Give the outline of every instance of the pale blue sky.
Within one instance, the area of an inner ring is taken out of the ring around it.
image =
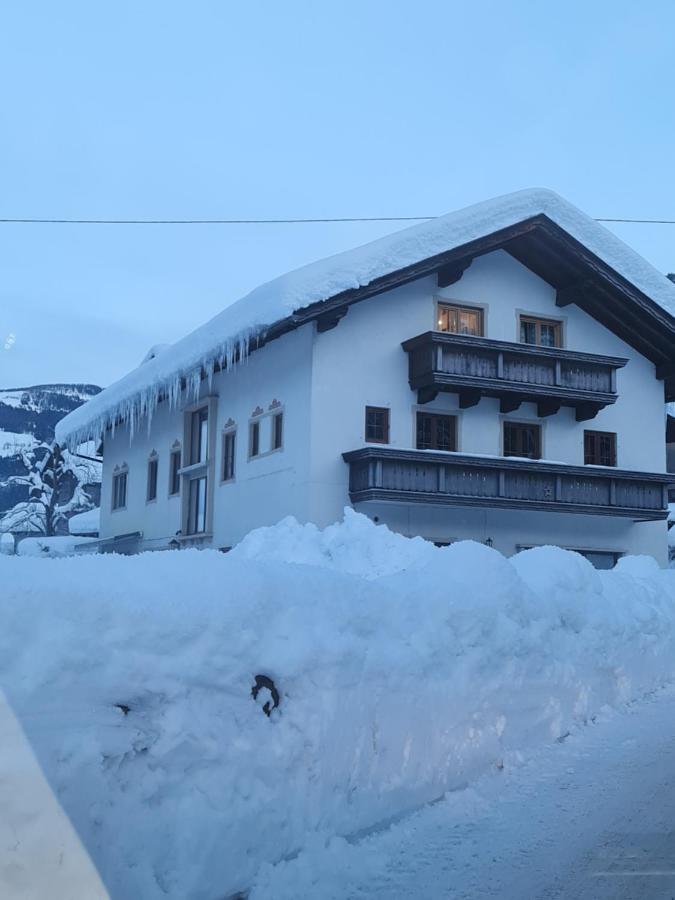
[[[534,185],[553,188],[594,216],[675,217],[675,7],[670,0],[544,3],[353,0],[337,2],[127,2],[4,3],[0,11],[0,217],[283,217],[439,214],[500,193]],[[260,282],[313,259],[353,246],[397,228],[390,224],[157,227],[0,225],[0,387],[57,380],[108,383],[138,363],[150,344],[175,340]],[[663,271],[675,270],[675,226],[617,226],[614,230]]]

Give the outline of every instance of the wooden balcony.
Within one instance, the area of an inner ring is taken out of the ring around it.
[[[549,462],[432,451],[402,450],[386,447],[366,447],[342,454],[350,469],[349,490],[352,503],[370,501],[498,508],[627,517],[637,521],[659,520],[667,518],[667,487],[674,480],[674,475],[647,473],[592,466],[570,466]]]
[[[499,341],[478,337],[437,332],[428,332],[404,342],[402,346],[409,356],[409,386],[418,393],[418,402],[425,403],[433,400],[440,391],[458,393],[461,408],[473,406],[484,396],[500,398],[500,412],[513,412],[524,402],[536,402],[539,417],[556,413],[563,406],[574,407],[577,421],[583,421],[594,417],[600,409],[617,400],[616,371],[627,363],[627,359],[532,345]]]

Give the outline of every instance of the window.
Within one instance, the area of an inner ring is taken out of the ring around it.
[[[258,456],[260,452],[260,421],[254,421],[250,423],[249,430],[249,458],[253,458]]]
[[[538,459],[541,455],[541,429],[539,425],[504,421],[504,456],[512,456]]]
[[[438,303],[437,327],[439,331],[460,334],[483,336],[483,311],[479,309]]]
[[[123,471],[113,475],[112,492],[112,509],[115,510],[121,509],[126,507],[127,484],[127,472]]]
[[[230,481],[234,479],[235,475],[235,460],[236,430],[230,430],[223,433],[223,454],[222,481]]]
[[[156,500],[157,496],[158,466],[158,458],[155,456],[151,456],[148,462],[147,485],[146,499],[148,502]]]
[[[560,322],[542,319],[526,316],[521,316],[520,321],[520,342],[523,343],[543,346],[548,347],[562,347],[562,330]]]
[[[390,412],[388,408],[371,407],[367,406],[365,412],[365,442],[389,444],[389,418]]]
[[[587,465],[596,465],[612,467],[617,465],[616,456],[616,433],[594,431],[584,431],[584,463]]]
[[[208,440],[208,411],[207,407],[203,407],[191,413],[190,432],[190,465],[206,462],[207,458]]]
[[[206,498],[207,478],[205,476],[191,479],[189,483],[189,495],[187,525],[187,530],[188,534],[198,534],[206,532]]]
[[[180,476],[179,474],[181,466],[181,449],[172,449],[170,456],[170,470],[169,491],[169,495],[172,496],[179,494],[180,490]]]
[[[272,425],[271,448],[273,450],[281,449],[283,438],[283,412],[276,412],[272,418]]]
[[[445,451],[456,451],[456,420],[454,416],[417,412],[416,427],[416,441],[417,449],[429,449]]]

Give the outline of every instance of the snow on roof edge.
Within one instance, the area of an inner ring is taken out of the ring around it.
[[[247,356],[251,347],[275,323],[312,304],[330,298],[346,290],[363,287],[388,274],[539,214],[544,214],[667,311],[675,316],[675,285],[617,236],[554,192],[539,187],[494,198],[396,232],[356,248],[316,261],[261,285],[155,357],[146,362],[66,416],[56,426],[56,441],[72,448],[85,440],[98,439],[120,420],[129,425],[131,437],[144,417],[150,423],[160,397],[165,395],[173,407],[181,397],[181,380],[186,380],[194,396],[198,395],[202,368],[210,372],[215,361],[233,365],[236,359]]]

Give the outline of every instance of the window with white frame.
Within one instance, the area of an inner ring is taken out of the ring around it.
[[[157,497],[158,471],[158,457],[156,453],[152,453],[148,460],[147,477],[146,502],[156,501]]]
[[[123,466],[113,472],[112,487],[112,509],[113,511],[125,508],[127,501],[128,471],[127,466]]]
[[[236,428],[229,428],[223,432],[222,447],[222,465],[221,480],[225,482],[234,480],[235,476]]]
[[[272,415],[271,440],[271,450],[278,450],[282,448],[283,442],[283,411],[277,411]]]
[[[186,413],[185,441],[186,439],[185,454],[188,461],[187,467],[181,470],[181,475],[184,479],[183,490],[183,527],[187,535],[198,535],[206,533],[208,520],[208,502],[209,480],[214,471],[209,472],[210,464],[209,440],[211,423],[210,416],[215,413],[214,402],[210,401]]]
[[[191,412],[190,437],[190,443],[189,464],[193,465],[206,462],[208,454],[208,407],[204,406]]]
[[[170,453],[169,478],[169,496],[174,496],[180,494],[180,479],[181,459],[182,455],[180,445],[174,444]]]
[[[188,501],[187,534],[201,534],[206,532],[207,484],[207,475],[202,476],[189,479]]]

